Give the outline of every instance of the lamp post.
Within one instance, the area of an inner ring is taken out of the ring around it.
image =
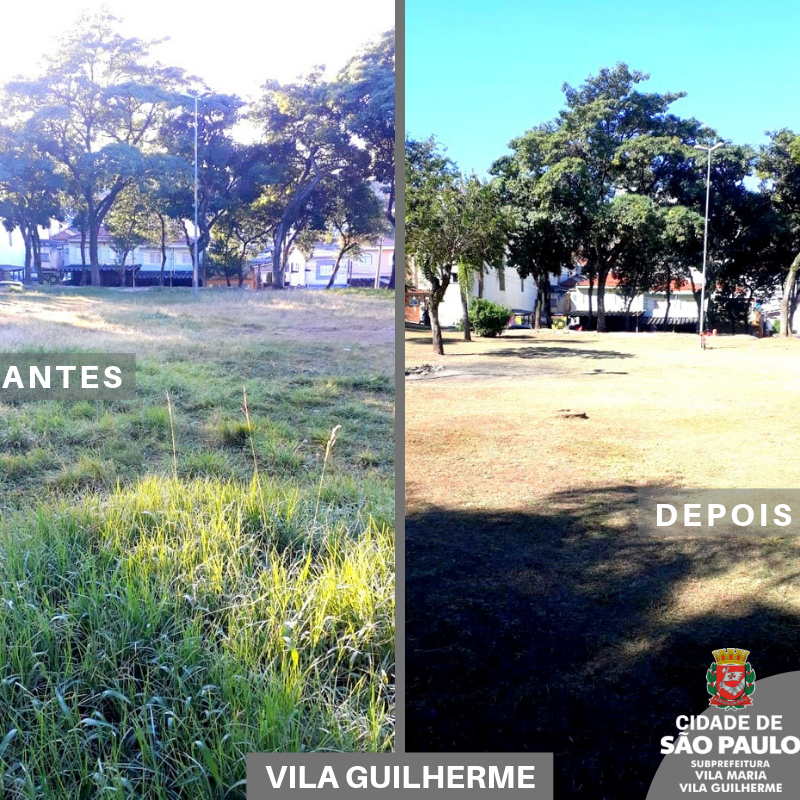
[[[198,102],[202,95],[193,95],[182,92],[182,96],[194,100],[194,235],[193,258],[193,293],[197,298],[199,285],[198,268],[199,255],[198,246]]]
[[[712,146],[705,146],[698,144],[693,145],[696,149],[707,151],[708,155],[707,170],[707,184],[705,212],[703,256],[703,277],[701,289],[700,320],[700,325],[699,329],[701,350],[703,346],[704,322],[707,257],[708,223],[709,219],[710,187],[711,155],[713,151],[723,146],[723,142],[719,142]]]

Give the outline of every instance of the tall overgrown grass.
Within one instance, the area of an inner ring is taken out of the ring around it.
[[[245,754],[250,751],[320,750],[379,751],[392,748],[394,621],[393,530],[379,518],[387,497],[364,498],[359,514],[341,514],[351,498],[335,491],[324,498],[314,527],[315,488],[262,480],[261,488],[211,478],[187,481],[154,476],[105,497],[87,494],[75,507],[64,501],[11,516],[0,525],[0,779],[3,797],[97,797],[107,793],[153,798],[244,796]]]
[[[25,299],[33,315],[39,302],[69,305],[97,317],[108,349],[130,349],[115,331],[142,333],[135,401],[124,404],[40,402],[22,406],[0,405],[0,798],[245,798],[245,754],[250,751],[385,751],[394,746],[394,594],[393,383],[387,349],[344,346],[348,322],[364,307],[390,318],[387,302],[338,296],[293,300],[292,315],[319,310],[342,320],[343,339],[330,342],[263,336],[263,316],[280,323],[287,299],[205,297],[199,305],[171,295],[129,296],[96,290],[78,294],[56,291]],[[26,327],[25,347],[43,347],[53,340],[51,328]],[[95,334],[79,328],[69,331],[72,347]],[[334,453],[330,432],[342,423]]]

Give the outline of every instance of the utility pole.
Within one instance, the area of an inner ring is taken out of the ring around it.
[[[701,289],[700,320],[700,324],[699,329],[701,350],[703,347],[704,323],[707,259],[708,227],[709,215],[710,193],[711,155],[714,150],[723,146],[723,142],[720,142],[710,147],[697,144],[693,146],[697,149],[707,151],[708,155],[707,172],[707,185],[705,212],[703,255],[703,277]]]

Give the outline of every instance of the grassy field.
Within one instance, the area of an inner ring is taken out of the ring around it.
[[[202,293],[198,303],[186,291],[54,290],[0,296],[0,349],[136,352],[138,397],[128,405],[42,403],[0,407],[0,795],[5,798],[236,798],[244,798],[245,754],[249,751],[381,751],[393,748],[394,692],[394,304],[388,293],[251,293],[219,290]],[[336,425],[343,426],[325,466],[326,443]]]
[[[800,488],[800,341],[719,336],[704,353],[694,336],[509,331],[500,338],[464,343],[454,331],[446,335],[444,358],[431,354],[429,332],[416,328],[406,331],[406,367],[428,364],[445,369],[406,378],[406,507],[407,743],[410,750],[555,751],[557,797],[643,798],[660,760],[660,736],[672,734],[677,713],[701,713],[708,705],[704,675],[716,647],[746,647],[758,677],[796,670],[800,638],[800,544],[796,539],[654,540],[636,535],[636,491],[645,487]]]

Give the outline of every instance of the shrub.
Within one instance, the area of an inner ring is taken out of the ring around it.
[[[500,335],[507,325],[512,313],[511,309],[483,298],[477,298],[472,301],[469,310],[469,317],[472,327],[479,336],[492,337]]]

